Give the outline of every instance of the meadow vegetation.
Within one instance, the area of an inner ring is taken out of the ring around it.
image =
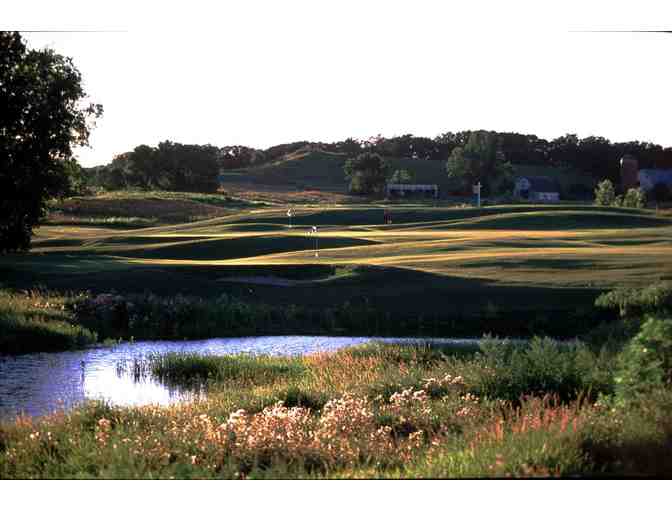
[[[44,351],[57,351],[87,347],[98,341],[98,335],[80,324],[67,306],[74,298],[54,293],[34,291],[23,293],[15,293],[0,289],[0,353],[14,353]]]
[[[660,379],[645,386],[622,377],[619,366],[631,354],[616,354],[582,344],[559,345],[545,338],[526,344],[512,344],[490,339],[481,350],[445,346],[373,344],[301,357],[234,356],[212,357],[189,354],[171,354],[153,357],[137,367],[140,376],[156,377],[168,384],[206,390],[199,399],[170,406],[118,407],[95,401],[35,420],[25,416],[0,424],[0,478],[391,478],[668,476],[672,466],[666,453],[672,445],[672,400],[665,385],[670,376],[669,352]],[[666,325],[650,338],[672,342],[672,328]],[[650,325],[644,325],[632,349],[648,343]]]
[[[152,377],[174,387],[193,389],[200,398],[174,406],[116,407],[100,401],[35,419],[24,416],[0,423],[0,478],[273,478],[666,476],[671,462],[662,454],[672,446],[670,282],[670,218],[652,211],[565,204],[554,206],[509,205],[479,209],[411,204],[393,207],[393,225],[381,225],[385,204],[298,207],[289,230],[285,208],[272,203],[256,208],[205,203],[179,197],[219,211],[210,219],[165,223],[167,217],[124,203],[117,218],[159,218],[154,226],[48,224],[38,230],[31,254],[5,256],[0,264],[0,351],[14,353],[79,348],[106,340],[201,338],[284,333],[448,337],[493,335],[536,338],[519,344],[490,338],[478,345],[409,346],[377,344],[296,358],[169,354],[132,364],[139,377]],[[305,230],[312,225],[320,226],[319,258]],[[83,201],[79,217],[96,218]],[[110,198],[112,205],[131,197]]]

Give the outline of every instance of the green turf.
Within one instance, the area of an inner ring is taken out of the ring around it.
[[[132,292],[150,291],[165,295],[180,293],[212,297],[225,293],[250,301],[279,305],[294,304],[316,308],[362,303],[390,313],[472,313],[489,304],[503,310],[556,310],[590,306],[599,291],[625,283],[637,285],[672,277],[672,219],[647,211],[563,204],[544,206],[518,205],[477,208],[392,206],[393,225],[382,225],[382,206],[296,207],[290,230],[284,208],[245,209],[198,221],[130,230],[47,226],[38,230],[31,254],[4,256],[0,262],[0,283],[22,289],[40,284],[53,289]],[[311,225],[319,226],[319,258],[314,257],[314,243],[308,232]]]

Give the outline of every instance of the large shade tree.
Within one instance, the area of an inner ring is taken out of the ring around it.
[[[350,181],[349,188],[351,193],[360,194],[368,194],[381,193],[384,189],[386,183],[392,172],[391,168],[383,158],[379,154],[370,152],[365,152],[354,158],[351,158],[346,161],[344,168],[346,179]]]
[[[86,95],[81,83],[81,75],[70,59],[47,49],[41,50],[29,50],[18,32],[0,32],[0,253],[29,249],[33,227],[44,217],[46,201],[65,192],[73,166],[73,147],[87,145],[93,120],[102,114],[102,105],[85,103]]]
[[[500,179],[511,173],[511,165],[504,162],[504,158],[499,148],[499,141],[497,133],[485,131],[475,131],[470,133],[468,140],[464,147],[455,147],[448,159],[446,166],[447,172],[450,177],[462,180],[465,188],[480,182],[487,190],[495,180]]]

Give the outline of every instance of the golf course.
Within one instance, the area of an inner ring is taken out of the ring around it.
[[[59,204],[35,234],[30,253],[4,256],[0,270],[6,288],[0,296],[4,353],[40,353],[6,358],[5,370],[21,371],[18,364],[44,358],[44,374],[59,370],[58,356],[81,361],[82,392],[95,383],[102,356],[119,357],[141,348],[150,354],[126,356],[111,369],[113,386],[138,387],[151,380],[177,395],[200,387],[206,396],[168,405],[114,405],[95,398],[37,419],[22,417],[0,424],[0,476],[10,478],[439,478],[467,477],[666,476],[671,467],[656,452],[669,447],[669,393],[651,370],[658,366],[657,330],[668,322],[642,316],[640,311],[667,306],[672,268],[672,218],[657,211],[572,204],[546,205],[516,204],[481,207],[433,203],[333,203],[329,205],[219,200],[217,196],[99,195]],[[262,340],[279,347],[314,334],[384,336],[538,338],[519,344],[485,339],[477,343],[388,345],[381,341],[298,356],[199,353],[186,339],[215,338],[213,345],[244,345]],[[626,316],[596,306],[597,296],[626,287],[634,290],[600,299],[630,307]],[[33,384],[56,391],[45,374]],[[656,354],[629,361],[649,348]],[[155,340],[185,340],[172,347]]]
[[[199,211],[203,220],[174,222],[178,212],[201,207],[207,199],[214,205],[218,196],[192,194],[189,199],[157,194],[143,198],[114,195],[79,199],[76,214],[54,216],[36,231],[30,253],[4,256],[0,264],[0,281],[17,290],[40,289],[59,294],[86,291],[96,294],[140,294],[149,292],[166,298],[178,295],[211,300],[223,295],[253,307],[295,307],[308,315],[296,327],[289,321],[269,322],[264,334],[317,332],[315,314],[345,308],[379,317],[363,326],[341,324],[336,330],[368,334],[414,333],[425,336],[480,335],[529,336],[540,333],[569,338],[594,325],[594,319],[583,326],[581,321],[592,314],[594,299],[601,293],[619,286],[642,286],[672,277],[672,218],[654,211],[584,205],[509,205],[481,207],[440,205],[436,203],[306,204],[248,203],[227,200]],[[91,217],[90,212],[133,210],[136,216]],[[248,331],[229,330],[207,330],[214,336],[227,336]],[[393,224],[383,224],[385,209],[390,210]],[[569,314],[577,321],[554,320]]]
[[[383,225],[383,206],[329,206],[294,206],[290,229],[285,206],[243,210],[223,210],[221,216],[199,221],[140,228],[48,224],[37,229],[30,254],[3,257],[0,267],[0,278],[10,283],[40,282],[49,288],[160,292],[205,295],[253,290],[262,300],[320,304],[364,297],[395,308],[464,305],[476,289],[483,300],[513,300],[523,308],[551,303],[553,294],[584,293],[628,283],[646,283],[672,276],[672,219],[649,210],[619,209],[577,205],[514,205],[478,208],[401,205],[391,207],[393,224]],[[404,295],[425,294],[422,302],[404,300]],[[396,305],[385,300],[386,296],[403,302]],[[436,302],[437,297],[451,301]]]
[[[27,17],[6,22],[31,29],[0,32],[0,481],[41,479],[187,480],[310,479],[670,478],[672,474],[672,158],[664,59],[665,30],[636,30],[632,15],[613,23],[603,16],[619,9],[589,8],[534,9],[495,2],[464,15],[463,6],[375,5],[341,5],[229,2],[224,10],[188,4],[94,10],[74,6],[24,7]],[[133,491],[133,501],[168,508],[223,500],[221,488],[168,491]],[[453,487],[404,492],[404,504],[388,487],[373,494],[374,506],[406,508],[443,500],[462,504]],[[313,495],[302,487],[299,496],[268,491],[270,505],[345,504],[319,486]],[[55,491],[31,491],[18,484],[2,500],[38,508],[56,504]],[[594,493],[595,502],[612,510],[617,499],[631,506],[644,496],[620,483]],[[260,491],[236,495],[227,484],[223,501],[261,506]],[[503,491],[476,491],[467,487],[464,502],[479,509],[481,493],[501,505]],[[88,494],[65,489],[64,505],[91,504]],[[538,493],[522,491],[536,506],[549,500],[545,487]],[[573,505],[554,494],[550,501],[560,509]]]

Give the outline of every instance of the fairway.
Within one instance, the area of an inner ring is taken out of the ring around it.
[[[290,229],[284,207],[227,211],[223,216],[188,223],[131,229],[61,225],[46,225],[37,230],[30,254],[5,256],[0,264],[0,280],[19,289],[39,284],[52,289],[158,293],[214,296],[225,293],[248,300],[280,305],[293,304],[311,307],[363,302],[383,310],[415,313],[472,312],[494,305],[500,309],[555,310],[589,305],[600,290],[624,284],[639,285],[672,277],[672,220],[648,211],[572,205],[544,206],[525,205],[472,208],[401,206],[392,209],[393,225],[383,225],[383,207],[344,205],[324,209],[308,205],[296,208]],[[318,258],[315,249],[315,237],[308,234],[312,226],[318,226]]]

